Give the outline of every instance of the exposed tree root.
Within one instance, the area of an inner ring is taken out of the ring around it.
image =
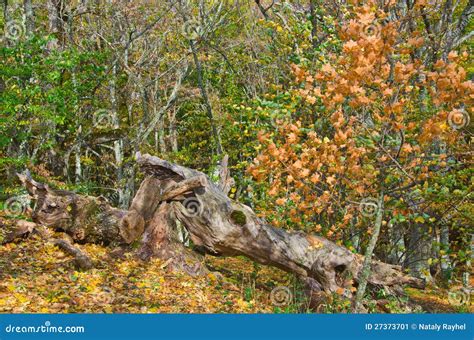
[[[75,265],[78,269],[83,270],[88,270],[93,268],[93,263],[89,256],[87,255],[78,248],[74,246],[65,239],[56,239],[51,242],[55,245],[60,249],[66,253],[74,257]]]

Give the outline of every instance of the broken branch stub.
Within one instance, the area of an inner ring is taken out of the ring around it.
[[[301,232],[290,232],[271,226],[253,212],[249,207],[228,198],[217,185],[213,183],[203,173],[175,164],[170,163],[153,156],[137,153],[136,160],[146,174],[162,181],[175,181],[174,187],[179,187],[179,183],[188,183],[198,177],[205,178],[203,187],[193,190],[193,194],[180,201],[172,202],[174,213],[191,235],[193,242],[210,253],[226,256],[244,255],[260,263],[272,265],[300,276],[314,278],[325,291],[335,292],[338,288],[348,288],[347,283],[353,281],[357,284],[363,257],[352,253],[347,249],[319,236],[306,234]],[[369,283],[388,285],[407,284],[419,287],[423,285],[422,281],[405,275],[395,267],[375,260],[372,265],[372,272]]]

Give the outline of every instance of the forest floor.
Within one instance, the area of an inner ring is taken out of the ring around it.
[[[122,259],[113,258],[109,255],[110,249],[97,245],[89,244],[77,246],[91,257],[95,265],[94,269],[82,272],[76,270],[72,258],[34,234],[26,239],[0,246],[0,312],[17,313],[75,313],[79,312],[136,313],[225,313],[278,312],[279,308],[274,309],[269,298],[272,286],[288,285],[290,275],[269,267],[261,267],[255,279],[255,268],[251,261],[240,259],[210,259],[217,274],[211,273],[205,277],[192,277],[185,273],[170,271],[164,262],[157,259],[145,262],[130,257]],[[223,279],[217,270],[224,272],[228,276]]]
[[[170,271],[164,262],[156,259],[149,262],[143,262],[130,256],[121,259],[113,258],[109,255],[110,249],[97,245],[88,244],[78,246],[94,260],[95,268],[85,272],[76,271],[72,258],[37,236],[33,235],[26,239],[0,246],[0,312],[15,313],[207,313],[300,313],[309,311],[304,295],[293,276],[274,268],[260,265],[244,258],[224,258],[206,257],[206,265],[214,271],[204,277],[192,277],[185,273]],[[422,307],[423,311],[437,313],[468,312],[469,308],[454,307],[448,302],[446,290],[430,289],[423,290],[407,289],[407,296],[412,302]],[[271,290],[278,286],[285,286],[290,289],[292,298],[288,305],[280,306],[273,305],[271,299]],[[333,299],[319,312],[347,312],[348,301]],[[382,310],[375,305],[373,312],[409,312],[413,310],[403,310],[388,297],[384,297],[385,305]],[[469,311],[474,312],[471,303]]]

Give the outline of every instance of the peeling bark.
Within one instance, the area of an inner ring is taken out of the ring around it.
[[[19,238],[23,238],[27,236],[32,233],[35,229],[36,225],[35,223],[23,220],[18,220],[15,224],[10,226],[4,225],[3,221],[0,221],[0,228],[5,229],[5,236],[2,240],[0,233],[0,244],[4,244],[12,242]]]
[[[147,155],[137,153],[137,161],[147,176],[141,185],[128,211],[117,210],[98,198],[58,192],[32,180],[23,178],[24,183],[30,193],[39,199],[33,215],[34,221],[62,229],[72,236],[76,242],[102,242],[112,244],[127,244],[139,241],[138,254],[144,260],[154,256],[167,260],[172,267],[183,270],[192,275],[198,275],[206,272],[199,254],[187,248],[180,242],[176,224],[181,223],[189,233],[196,250],[218,256],[233,256],[244,255],[260,263],[274,266],[297,275],[313,289],[334,292],[342,288],[350,297],[352,285],[357,287],[364,258],[320,236],[288,231],[273,227],[260,218],[248,207],[231,199],[203,173]],[[423,287],[423,281],[403,274],[400,267],[373,260],[368,283],[372,285],[395,286],[403,284],[419,287]],[[103,215],[111,217],[107,220]]]
[[[120,235],[120,224],[127,212],[112,207],[105,198],[80,195],[69,191],[52,189],[47,185],[37,182],[27,173],[18,176],[32,198],[36,200],[35,208],[32,213],[32,218],[35,223],[46,226],[51,226],[70,235],[75,242],[84,243],[99,243],[103,244],[118,243],[125,242]]]
[[[163,181],[172,180],[179,183],[187,183],[195,177],[206,178],[204,187],[194,189],[185,199],[171,202],[177,218],[187,229],[194,243],[211,254],[226,256],[244,255],[258,262],[274,266],[301,276],[315,279],[325,291],[335,291],[339,288],[348,288],[347,283],[352,278],[357,283],[360,273],[363,257],[352,253],[347,249],[316,235],[310,235],[300,232],[288,232],[274,227],[257,217],[249,207],[229,199],[219,188],[200,172],[174,164],[169,163],[153,156],[137,154],[137,160],[145,173]],[[368,280],[370,284],[390,285],[403,284],[422,286],[422,281],[404,275],[401,271],[400,267],[374,261],[371,267],[371,274]]]

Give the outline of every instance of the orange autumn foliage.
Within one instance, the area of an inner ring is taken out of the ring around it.
[[[426,64],[421,58],[415,58],[416,52],[426,41],[419,32],[405,32],[402,28],[404,20],[389,20],[388,7],[379,8],[374,1],[353,4],[350,18],[340,26],[341,53],[330,55],[330,60],[322,65],[314,72],[295,64],[291,65],[297,87],[294,91],[314,110],[318,120],[328,122],[324,129],[302,121],[280,124],[276,134],[268,132],[259,134],[259,141],[264,147],[247,171],[259,182],[268,182],[268,193],[280,207],[277,213],[269,209],[267,215],[278,215],[274,222],[289,226],[300,223],[298,227],[318,231],[323,227],[322,234],[337,237],[358,216],[357,223],[361,223],[357,202],[368,197],[377,197],[382,187],[394,190],[428,179],[433,168],[432,143],[444,142],[453,147],[462,124],[472,112],[474,93],[473,83],[466,79],[466,72],[460,64],[468,55],[451,52],[446,61],[440,60],[433,65]],[[386,196],[387,206],[395,206],[401,196]],[[437,155],[438,166],[445,165],[442,155]]]

